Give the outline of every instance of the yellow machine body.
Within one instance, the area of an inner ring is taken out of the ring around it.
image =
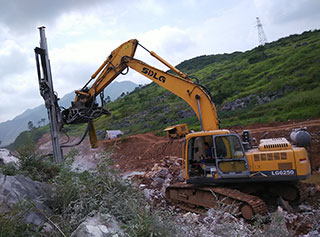
[[[307,153],[305,149],[301,147],[293,147],[285,138],[267,139],[261,140],[258,148],[252,149],[245,151],[239,143],[235,142],[237,135],[231,133],[227,130],[216,130],[216,131],[192,133],[187,135],[184,149],[185,163],[185,170],[187,183],[211,183],[252,182],[281,181],[296,181],[305,179],[311,175],[311,168]],[[212,157],[206,157],[205,143],[209,144],[213,148]],[[219,154],[219,147],[223,146],[224,152],[223,156]],[[229,138],[233,136],[233,140]],[[219,138],[220,146],[218,143]]]
[[[298,179],[304,179],[311,174],[311,168],[307,153],[305,149],[301,147],[295,147],[290,144],[284,137],[279,139],[265,139],[260,141],[259,148],[250,150],[246,153],[250,169],[252,176],[261,173],[265,174],[271,171],[271,175],[275,176],[296,175]]]
[[[177,139],[183,137],[187,134],[189,133],[188,127],[186,123],[182,123],[184,124],[181,124],[170,126],[164,129],[164,130],[166,133],[167,137],[173,139]]]

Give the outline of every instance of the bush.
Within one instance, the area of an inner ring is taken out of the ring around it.
[[[20,153],[18,156],[20,165],[19,168],[18,173],[29,177],[34,180],[43,182],[47,182],[57,175],[60,169],[60,166],[45,158],[35,153]]]
[[[113,215],[119,222],[123,224],[122,229],[130,236],[173,236],[175,232],[174,226],[166,214],[153,210],[147,206],[144,198],[140,191],[127,182],[122,179],[116,171],[110,168],[112,164],[108,158],[107,153],[101,157],[101,161],[95,172],[89,172],[77,173],[70,171],[69,167],[64,167],[59,174],[53,180],[53,184],[56,188],[56,191],[49,202],[54,210],[56,215],[61,216],[59,222],[64,223],[62,229],[70,233],[74,230],[88,217],[96,213],[109,214]]]
[[[24,221],[25,215],[31,211],[34,207],[34,206],[31,202],[27,201],[21,201],[12,207],[11,211],[2,213],[0,213],[0,237],[19,236],[42,236],[40,233],[41,229],[41,225],[40,227],[30,224],[25,223]]]
[[[2,167],[0,167],[2,174],[9,176],[12,176],[17,174],[17,169],[15,165],[11,163],[8,164]]]

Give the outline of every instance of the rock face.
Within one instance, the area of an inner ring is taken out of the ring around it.
[[[52,188],[50,185],[34,181],[27,177],[21,175],[11,176],[6,176],[1,173],[0,174],[0,213],[4,213],[10,211],[14,205],[22,201],[28,200],[33,203],[34,203],[37,208],[42,211],[49,211],[49,208],[44,204],[42,200],[52,194]],[[39,225],[45,221],[44,216],[40,213],[36,211],[31,211],[27,213],[25,219],[26,223],[31,223],[37,225]]]
[[[72,233],[71,237],[114,237],[123,236],[123,233],[118,222],[111,215],[98,213],[98,214],[92,217],[88,217],[83,223],[79,225],[77,229]]]
[[[270,102],[283,96],[288,92],[289,92],[295,89],[294,87],[289,86],[285,86],[282,90],[273,92],[269,92],[265,95],[254,95],[256,94],[249,95],[245,97],[239,98],[233,101],[226,102],[221,108],[222,112],[223,111],[235,110],[239,108],[244,108],[250,105],[250,104],[257,105],[264,104]]]

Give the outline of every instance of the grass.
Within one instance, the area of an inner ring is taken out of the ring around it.
[[[38,226],[31,224],[25,223],[24,220],[25,217],[29,212],[34,210],[34,205],[29,201],[21,201],[14,205],[13,206],[10,212],[1,212],[0,215],[0,237],[9,237],[14,236],[18,237],[27,236],[44,236],[39,232],[41,232],[42,226]]]
[[[24,223],[25,215],[32,211],[39,211],[31,200],[22,200],[13,206],[9,212],[0,213],[0,237],[5,236],[70,236],[77,227],[88,217],[94,216],[99,213],[114,216],[125,236],[147,237],[152,236],[189,236],[193,233],[197,236],[273,236],[292,236],[296,231],[287,228],[286,224],[285,213],[281,212],[275,212],[269,217],[262,218],[258,216],[251,224],[235,217],[238,211],[232,206],[224,204],[222,199],[219,208],[211,209],[204,218],[204,223],[188,222],[184,219],[176,219],[172,216],[172,212],[163,208],[159,209],[153,208],[151,203],[145,200],[143,193],[129,182],[122,179],[117,171],[112,169],[112,163],[109,158],[109,154],[104,154],[100,157],[101,161],[95,171],[78,173],[72,172],[69,167],[78,151],[73,150],[67,155],[65,164],[58,167],[57,172],[50,178],[39,174],[35,176],[35,171],[28,166],[37,167],[37,172],[42,172],[38,168],[46,166],[51,170],[55,170],[57,166],[51,162],[43,160],[31,151],[25,150],[20,153],[23,157],[19,157],[24,163],[17,172],[21,172],[40,181],[48,181],[55,189],[54,194],[45,203],[53,210],[51,214],[43,213],[47,219],[53,226],[50,232],[46,232],[44,223],[38,226]],[[311,228],[318,231],[319,227],[316,221],[318,217],[314,216],[315,225]],[[30,162],[31,159],[38,162]]]
[[[57,165],[33,152],[33,149],[24,149],[19,152],[20,167],[13,173],[9,175],[22,174],[38,181],[47,182],[54,187],[54,193],[46,202],[49,207],[53,210],[53,214],[44,213],[58,227],[49,233],[40,233],[42,227],[26,224],[23,220],[24,216],[35,208],[31,201],[26,200],[15,205],[10,212],[0,214],[0,236],[60,236],[61,232],[66,236],[70,236],[73,231],[88,217],[99,213],[113,215],[120,224],[122,229],[126,236],[174,236],[177,230],[168,213],[164,211],[159,211],[148,206],[143,194],[136,187],[125,181],[120,177],[119,173],[111,168],[112,164],[107,153],[101,156],[101,161],[95,171],[78,173],[71,171],[70,166],[77,151],[73,150],[66,157],[66,161],[64,165]]]
[[[111,164],[107,154],[101,157],[102,162],[98,166],[96,172],[85,172],[78,174],[71,172],[67,169],[63,169],[61,173],[54,179],[53,183],[57,190],[51,201],[51,205],[55,212],[62,217],[64,223],[69,223],[61,229],[73,231],[85,218],[93,213],[107,213],[112,215],[122,224],[122,228],[128,236],[172,236],[175,230],[167,215],[164,219],[164,214],[152,209],[146,205],[146,202],[142,194],[133,186],[123,180],[118,173],[110,168]]]

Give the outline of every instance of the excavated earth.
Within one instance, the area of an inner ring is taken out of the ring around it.
[[[99,149],[90,149],[88,139],[76,148],[78,154],[75,159],[78,164],[82,164],[82,168],[86,166],[93,169],[99,161],[98,155],[103,151],[110,152],[116,168],[126,177],[131,178],[138,186],[153,190],[163,191],[165,187],[171,184],[179,182],[184,182],[184,167],[182,158],[183,146],[183,139],[175,140],[171,140],[165,137],[156,136],[153,132],[122,137],[111,140],[107,140],[99,141]],[[285,137],[290,141],[290,133],[292,129],[297,128],[306,127],[312,138],[311,146],[308,149],[312,163],[313,172],[316,178],[310,183],[304,184],[312,190],[312,195],[303,204],[310,208],[319,210],[320,192],[320,118],[315,120],[301,121],[276,122],[265,124],[255,124],[243,128],[251,131],[253,137],[258,140],[262,138],[267,134],[267,138],[280,137]],[[50,137],[47,133],[39,142],[38,146],[43,152],[47,151],[50,146]],[[301,234],[306,233],[310,230],[312,225],[309,223],[299,224],[299,229],[297,233]],[[302,220],[303,216],[299,219],[297,218],[291,223],[287,224],[293,226]],[[235,127],[235,131],[240,133],[241,129]],[[293,212],[299,216],[299,210]],[[65,155],[71,149],[64,151]],[[76,138],[71,139],[76,141]]]

